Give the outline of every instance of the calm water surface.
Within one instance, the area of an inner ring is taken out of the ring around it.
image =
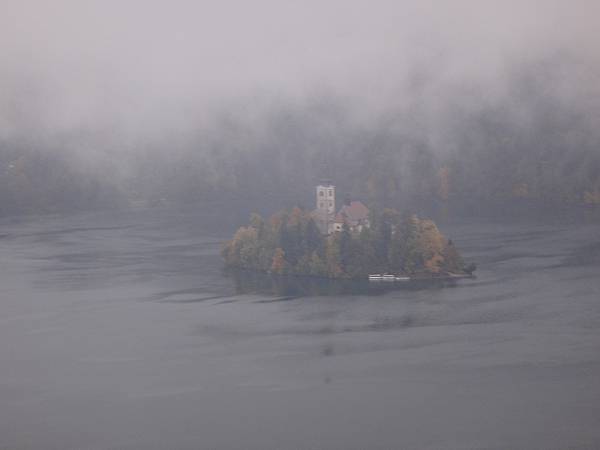
[[[600,449],[600,227],[594,225],[542,222],[499,223],[492,220],[443,224],[442,229],[479,267],[477,279],[460,281],[456,286],[382,290],[367,287],[229,276],[221,271],[219,244],[238,225],[232,222],[215,231],[199,215],[151,211],[133,213],[42,217],[0,222],[0,448],[13,449],[497,449]]]

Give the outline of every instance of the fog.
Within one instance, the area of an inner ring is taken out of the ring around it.
[[[599,0],[370,0],[157,1],[153,0],[0,0],[0,406],[0,448],[42,449],[214,449],[600,448],[600,334],[600,39]],[[313,208],[315,184],[325,179],[335,183],[337,199],[361,200],[373,214],[357,222],[361,233],[342,232],[324,239],[299,208],[235,233],[253,211],[266,217],[285,207]],[[240,266],[269,272],[223,270],[229,256],[239,256]],[[344,280],[357,260],[364,260],[360,279]],[[395,282],[374,281],[366,275],[395,273]]]
[[[68,1],[44,2],[4,0],[0,22],[0,153],[4,185],[12,185],[5,170],[21,157],[31,193],[29,199],[11,197],[3,211],[78,208],[88,200],[41,199],[32,179],[67,169],[72,175],[59,191],[81,190],[76,177],[96,180],[108,193],[98,204],[123,204],[134,198],[184,200],[208,195],[206,191],[250,192],[297,191],[321,176],[331,177],[358,196],[368,194],[368,173],[380,175],[381,167],[343,161],[383,159],[397,169],[389,176],[407,201],[422,202],[434,195],[437,169],[460,161],[460,170],[475,174],[469,186],[456,186],[455,197],[463,199],[466,192],[478,191],[489,175],[481,164],[464,168],[461,162],[504,160],[530,152],[532,160],[548,160],[561,171],[573,172],[570,159],[595,168],[600,139],[595,127],[600,114],[600,60],[597,36],[600,7],[595,1],[515,1],[501,2],[367,1],[246,2]],[[577,175],[582,181],[567,192],[551,196],[575,199],[600,188],[596,172]],[[517,188],[539,171],[530,167],[500,192]],[[266,169],[273,179],[267,183],[242,185]],[[555,145],[557,154],[540,157],[539,148]],[[547,131],[561,129],[558,143]],[[507,136],[519,142],[507,145]]]

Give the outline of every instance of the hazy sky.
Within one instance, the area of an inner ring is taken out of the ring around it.
[[[116,117],[125,122],[144,123],[143,117],[158,117],[166,110],[196,111],[231,98],[246,97],[250,102],[262,96],[301,95],[316,89],[336,89],[347,94],[383,103],[405,77],[422,66],[435,67],[436,77],[451,82],[497,83],[510,63],[563,51],[575,54],[586,64],[596,67],[600,53],[600,4],[597,0],[545,1],[426,0],[388,1],[331,0],[171,1],[0,0],[0,131],[5,135],[14,130],[20,120],[64,129]]]

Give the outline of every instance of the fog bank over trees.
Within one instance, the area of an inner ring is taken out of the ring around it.
[[[33,2],[8,2],[9,14],[0,19],[0,48],[5,56],[0,64],[0,215],[144,205],[242,201],[265,211],[274,211],[287,202],[311,202],[312,186],[321,178],[331,178],[345,193],[384,206],[419,209],[423,205],[445,204],[467,206],[529,202],[554,208],[558,205],[600,205],[600,71],[596,33],[600,11],[595,2],[455,2],[453,8],[433,2],[309,2],[303,6],[261,0],[251,8],[242,2],[177,2],[173,6],[155,2],[95,3],[84,9],[79,2],[61,1],[52,8]]]

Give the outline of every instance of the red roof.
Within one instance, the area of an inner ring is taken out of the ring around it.
[[[342,223],[346,220],[351,224],[354,224],[363,221],[367,220],[369,215],[369,210],[362,202],[358,201],[352,201],[349,205],[345,204],[338,213],[335,218],[335,222]]]

